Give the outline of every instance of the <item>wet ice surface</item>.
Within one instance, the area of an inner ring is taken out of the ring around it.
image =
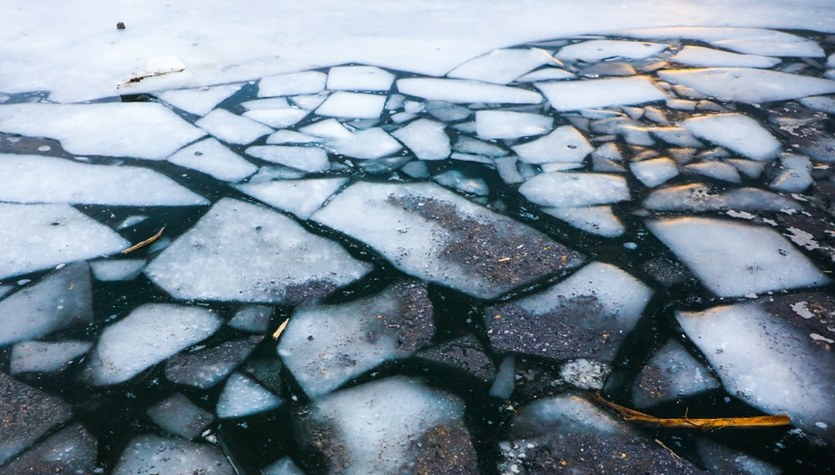
[[[554,473],[562,469],[619,473],[831,472],[835,443],[832,266],[835,262],[833,150],[833,38],[812,33],[701,27],[630,30],[613,37],[581,36],[472,52],[433,76],[358,61],[270,71],[225,83],[162,82],[148,95],[128,95],[89,103],[55,104],[43,93],[0,95],[0,369],[0,474],[56,471],[133,473]],[[639,426],[615,418],[586,395],[597,391],[618,403],[664,417],[719,417],[788,413],[792,427],[704,433]],[[126,255],[119,252],[163,229],[162,238]]]

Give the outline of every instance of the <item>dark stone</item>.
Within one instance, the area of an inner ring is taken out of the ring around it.
[[[214,347],[191,353],[183,353],[172,358],[167,364],[165,370],[166,377],[174,383],[187,385],[205,389],[212,387],[221,381],[249,356],[258,344],[263,340],[263,336],[255,336],[242,340],[228,341]]]
[[[495,377],[496,371],[494,363],[486,353],[479,340],[470,334],[456,339],[442,343],[417,353],[416,357],[434,362],[457,369],[485,382],[491,381]]]
[[[54,434],[21,455],[4,467],[0,468],[0,475],[17,475],[30,474],[34,475],[51,474],[92,474],[96,466],[97,452],[97,441],[81,424],[75,424]]]

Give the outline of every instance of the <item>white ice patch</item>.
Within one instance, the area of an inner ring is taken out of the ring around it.
[[[588,206],[612,203],[631,199],[626,181],[623,177],[613,175],[589,173],[571,173],[553,172],[538,175],[530,179],[519,188],[519,192],[532,202],[546,207],[569,207]]]
[[[539,49],[502,49],[493,51],[483,56],[478,57],[463,64],[452,70],[447,76],[451,78],[474,80],[498,84],[506,84],[534,69],[551,61],[547,52]]]
[[[278,145],[283,144],[291,144],[295,145],[304,144],[313,144],[321,142],[320,138],[294,131],[288,130],[279,130],[267,137],[266,142],[268,144],[274,144]]]
[[[316,94],[324,89],[327,77],[325,73],[314,71],[293,73],[267,77],[260,80],[258,92],[259,97],[287,96]]]
[[[611,207],[607,206],[590,206],[583,207],[543,208],[542,211],[563,221],[580,230],[605,237],[614,238],[623,235],[625,228],[617,216],[612,211]]]
[[[322,206],[325,201],[347,182],[348,178],[323,178],[319,179],[293,180],[279,180],[250,184],[244,184],[237,187],[240,191],[274,207],[291,213],[304,220],[308,219],[312,214]]]
[[[407,78],[397,80],[397,88],[403,94],[431,100],[458,103],[524,104],[537,104],[542,102],[542,97],[534,91],[467,80],[424,78]]]
[[[633,386],[632,399],[636,406],[641,408],[683,397],[687,397],[700,392],[718,388],[720,383],[705,366],[690,354],[681,344],[674,340],[670,340],[657,351],[653,355],[638,377],[638,383]],[[642,389],[641,384],[642,380],[646,381],[648,387]]]
[[[330,163],[326,152],[320,148],[314,147],[280,146],[268,145],[266,146],[253,146],[246,149],[245,153],[254,157],[267,161],[283,165],[307,172],[321,172],[330,169]]]
[[[257,121],[276,129],[289,127],[299,122],[309,115],[310,111],[298,108],[288,107],[287,108],[271,109],[260,109],[250,110],[243,113],[244,117]]]
[[[207,174],[217,179],[230,182],[238,182],[257,172],[257,167],[230,150],[211,137],[184,148],[168,158],[169,162]]]
[[[767,160],[776,157],[781,148],[781,143],[755,120],[747,116],[737,113],[732,114],[720,114],[693,118],[685,120],[683,124],[692,134],[698,137],[724,147],[749,158],[760,161]]]
[[[522,83],[558,80],[572,79],[576,78],[576,75],[565,70],[554,67],[550,67],[546,68],[543,68],[520,77],[516,79],[516,82]]]
[[[785,154],[780,159],[781,165],[781,169],[779,173],[770,184],[769,187],[782,192],[791,193],[800,193],[813,185],[813,179],[811,175],[812,165],[808,157],[791,154]]]
[[[375,91],[389,91],[394,80],[394,75],[386,71],[376,67],[368,66],[342,66],[331,68],[328,73],[327,89],[332,90]]]
[[[647,227],[693,271],[706,287],[720,297],[742,297],[748,294],[824,285],[831,281],[789,242],[778,233],[770,229],[723,220],[697,217],[686,217],[647,221]]]
[[[208,204],[207,200],[185,188],[166,176],[149,169],[137,167],[86,164],[60,158],[31,155],[0,154],[0,200],[19,203],[105,204],[123,206],[191,206]]]
[[[144,435],[133,438],[122,453],[111,474],[116,475],[192,474],[197,473],[203,475],[232,475],[236,473],[224,454],[218,449],[210,445],[200,444],[177,438],[165,438],[154,435]]]
[[[272,410],[280,406],[283,401],[253,380],[236,372],[230,375],[222,392],[219,397],[217,405],[217,412],[218,418],[223,419],[244,417]]]
[[[223,109],[216,109],[211,112],[196,122],[195,124],[208,132],[215,137],[225,142],[233,144],[244,145],[248,144],[263,136],[273,132],[272,129],[261,123],[232,113]]]
[[[9,366],[11,375],[33,372],[45,373],[59,370],[70,361],[84,354],[92,347],[92,343],[81,341],[67,341],[57,342],[45,342],[33,341],[16,344],[12,349]]]
[[[123,102],[72,105],[54,104],[22,104],[0,105],[0,131],[30,136],[52,138],[60,141],[65,150],[75,155],[97,155],[156,160],[163,160],[181,147],[205,135],[202,131],[183,120],[169,109],[159,103]]]
[[[676,318],[689,339],[699,348],[721,379],[726,391],[769,414],[788,413],[793,424],[809,432],[832,436],[832,432],[815,425],[820,420],[831,426],[835,425],[835,374],[830,351],[809,338],[806,331],[767,311],[755,302],[710,308],[702,312],[677,312]]]
[[[149,304],[136,308],[129,315],[105,328],[83,371],[83,378],[92,385],[111,385],[127,381],[149,367],[162,361],[184,349],[209,337],[219,328],[222,322],[213,312],[204,308],[169,304]]]
[[[746,55],[696,46],[686,46],[669,60],[674,62],[691,66],[704,67],[734,67],[757,68],[770,68],[780,63],[780,59],[768,56]]]
[[[824,55],[823,51],[815,41],[795,35],[779,31],[751,28],[696,27],[677,27],[673,28],[652,28],[631,30],[618,33],[626,36],[639,38],[660,39],[688,39],[701,41],[720,48],[746,54],[785,57],[820,57]]]
[[[685,173],[692,173],[715,179],[733,183],[741,183],[741,177],[736,168],[729,164],[717,161],[707,161],[703,162],[689,164],[684,167]]]
[[[345,118],[370,119],[378,119],[385,105],[386,96],[382,95],[348,92],[336,92],[328,97],[316,110],[317,115]]]
[[[553,126],[553,118],[539,114],[532,113],[495,110],[476,111],[476,134],[483,139],[514,139],[529,136],[541,135],[550,131]]]
[[[94,275],[97,280],[110,282],[117,281],[127,281],[135,279],[141,272],[146,263],[144,259],[117,259],[115,260],[104,260],[91,262],[90,264]]]
[[[447,158],[451,154],[450,140],[445,131],[445,125],[428,119],[418,119],[395,131],[391,134],[403,143],[418,158],[422,160],[442,160]]]
[[[620,58],[637,60],[644,59],[659,53],[667,49],[667,45],[655,43],[617,40],[590,40],[566,46],[560,49],[556,55],[558,59],[571,62],[580,61],[591,63],[613,58]]]
[[[580,162],[595,149],[574,126],[566,125],[557,128],[549,134],[536,140],[513,146],[513,150],[521,160],[527,163],[536,164],[555,162]]]
[[[676,162],[668,158],[656,158],[637,162],[630,163],[630,169],[635,177],[639,179],[645,186],[652,188],[657,186],[680,174]]]
[[[369,265],[355,260],[338,244],[308,232],[292,219],[262,207],[226,198],[215,204],[193,228],[179,238],[146,267],[145,272],[153,281],[178,299],[191,299],[254,302],[295,302],[311,297],[319,297],[366,274],[370,269]]]
[[[835,115],[835,97],[831,96],[813,96],[800,99],[799,102],[805,106],[811,109],[833,115]]]
[[[728,67],[730,68],[713,68],[659,71],[658,74],[661,79],[676,84],[687,86],[701,93],[722,101],[731,101],[755,104],[826,94],[835,92],[835,81],[813,77],[768,70]]]
[[[353,135],[351,131],[335,119],[325,119],[303,127],[299,129],[299,132],[311,136],[328,139],[344,139],[349,138]]]
[[[130,243],[108,228],[68,205],[23,205],[0,203],[0,240],[4,247],[0,263],[0,279],[7,278],[53,267],[57,265],[79,260],[114,254],[130,246]]]
[[[347,137],[334,139],[326,142],[326,146],[331,152],[353,158],[360,159],[375,159],[391,155],[401,150],[402,146],[398,141],[393,138],[381,128],[374,127],[354,133]]]
[[[158,93],[157,97],[170,104],[189,113],[202,116],[214,109],[218,104],[231,96],[241,89],[242,84],[231,84],[212,87],[207,87],[190,89],[172,90]]]
[[[655,86],[651,80],[645,77],[637,77],[569,81],[559,81],[536,83],[537,88],[541,90],[555,110],[566,111],[638,104],[666,100],[667,96]]]

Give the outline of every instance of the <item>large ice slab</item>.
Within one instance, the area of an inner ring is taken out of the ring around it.
[[[1,468],[0,474],[6,475],[29,474],[80,474],[95,473],[98,452],[96,439],[81,424],[73,424],[48,437]]]
[[[220,103],[234,94],[241,89],[242,84],[231,84],[212,87],[205,87],[190,89],[171,90],[157,94],[157,97],[170,104],[189,113],[202,116],[208,113]]]
[[[425,286],[413,281],[402,281],[394,284],[378,294],[348,303],[339,305],[314,306],[301,308],[292,315],[277,348],[278,353],[306,394],[312,398],[317,398],[335,389],[351,379],[387,361],[408,357],[417,350],[429,343],[434,333],[432,305],[427,296]]]
[[[330,473],[356,474],[387,473],[469,473],[476,461],[470,437],[462,423],[464,404],[460,399],[442,391],[428,387],[417,381],[400,377],[393,377],[337,392],[314,402],[306,415],[299,417],[294,426],[299,428],[300,444],[305,452],[322,454]]]
[[[655,43],[618,40],[590,40],[569,45],[562,48],[556,53],[556,57],[565,61],[580,61],[591,63],[613,58],[620,58],[637,60],[647,58],[667,49],[667,45]]]
[[[395,131],[391,134],[403,143],[418,158],[422,160],[442,160],[448,158],[451,152],[450,139],[446,133],[444,124],[427,119],[418,119]]]
[[[0,131],[38,137],[49,137],[60,141],[64,149],[73,154],[115,156],[156,160],[163,160],[181,147],[205,135],[203,131],[187,123],[169,109],[158,103],[131,102],[66,105],[62,104],[24,104],[0,105]]]
[[[696,136],[722,146],[754,160],[767,160],[777,156],[781,148],[781,143],[755,120],[742,114],[719,114],[688,119],[683,124],[688,130]]]
[[[700,312],[677,312],[676,318],[690,340],[699,348],[718,375],[728,392],[767,413],[788,413],[793,424],[809,432],[821,434],[832,440],[835,436],[835,360],[828,347],[815,340],[813,326],[806,325],[801,316],[793,315],[790,307],[779,310],[781,298],[774,303],[761,301],[716,307]],[[833,323],[830,315],[827,323]]]
[[[598,262],[592,262],[567,279],[543,291],[518,300],[488,308],[484,313],[487,335],[494,350],[503,353],[508,352],[528,354],[562,360],[566,359],[587,358],[609,363],[614,357],[621,343],[640,317],[652,294],[650,288],[626,272],[614,266]]]
[[[529,90],[466,80],[426,78],[407,78],[397,80],[397,89],[403,94],[419,97],[430,100],[457,103],[475,103],[536,104],[542,102],[542,97],[538,94]]]
[[[724,220],[698,217],[647,220],[647,227],[666,245],[695,273],[706,287],[720,297],[740,297],[754,293],[823,285],[831,281],[787,240],[773,230]]]
[[[668,97],[656,87],[651,80],[642,76],[638,77],[601,79],[574,81],[557,81],[536,83],[537,88],[541,90],[548,100],[553,108],[559,111],[568,111],[581,109],[607,107],[623,105],[632,105],[664,100]]]
[[[83,371],[85,380],[94,385],[107,385],[116,384],[126,381],[149,367],[210,336],[219,328],[222,322],[212,311],[202,308],[168,304],[148,303],[133,310],[129,315],[105,328]]]
[[[326,87],[331,90],[375,91],[389,91],[394,80],[394,75],[386,71],[376,67],[368,66],[340,66],[329,69]]]
[[[12,349],[9,366],[11,375],[29,372],[51,372],[59,370],[72,360],[84,354],[92,347],[92,343],[80,341],[42,342],[36,341],[30,341],[16,344]]]
[[[309,71],[266,77],[260,80],[258,93],[258,97],[287,96],[311,94],[315,94],[323,90],[325,86],[327,75],[321,72],[315,71]]]
[[[571,207],[597,205],[617,202],[631,199],[625,179],[621,176],[591,173],[574,173],[552,172],[538,175],[524,183],[519,189],[520,193],[533,203],[549,207]]]
[[[223,453],[218,449],[210,445],[200,444],[177,438],[166,438],[155,435],[141,435],[131,440],[120,456],[112,473],[114,475],[192,474],[211,475],[234,475],[236,472]]]
[[[336,289],[363,276],[370,270],[370,266],[354,259],[338,244],[310,233],[290,218],[262,207],[227,198],[215,204],[193,228],[179,238],[146,267],[145,274],[177,299],[221,300],[251,302],[294,303],[324,296]]]
[[[512,148],[522,161],[533,164],[538,164],[556,162],[580,162],[595,149],[574,126],[566,125],[558,128],[544,137],[531,141],[513,146]]]
[[[252,379],[239,373],[233,373],[228,379],[218,400],[217,411],[218,418],[224,419],[244,417],[272,410],[280,406],[283,401]]]
[[[712,45],[716,47],[746,54],[786,57],[820,57],[824,55],[823,50],[815,41],[792,34],[779,31],[754,28],[701,27],[676,27],[672,28],[648,28],[625,31],[618,33],[626,36],[650,39],[689,39],[701,41]]]
[[[532,113],[497,110],[486,110],[476,112],[476,120],[475,125],[477,135],[484,139],[512,139],[529,136],[541,135],[550,131],[553,125],[553,118],[544,115]]]
[[[289,212],[304,220],[308,219],[312,214],[322,206],[325,201],[347,182],[348,178],[321,178],[317,179],[293,180],[276,180],[267,182],[243,184],[238,187],[240,191],[276,208]]]
[[[535,49],[506,49],[494,50],[487,54],[471,60],[457,67],[446,75],[451,78],[467,79],[499,84],[506,84],[540,66],[552,62],[547,51]]]
[[[273,132],[272,129],[261,123],[245,117],[237,115],[224,109],[215,109],[204,117],[195,122],[195,124],[222,141],[233,144],[242,145],[248,144],[263,136]]]
[[[4,250],[0,262],[0,279],[45,269],[64,263],[112,254],[129,247],[130,243],[108,228],[69,206],[64,204],[50,205],[24,205],[0,203],[0,242],[4,243]]]
[[[81,262],[69,265],[53,273],[40,282],[25,288],[0,301],[0,347],[17,342],[40,338],[58,330],[90,322],[93,317],[92,293],[89,267],[86,263]]]
[[[205,173],[220,180],[232,182],[238,182],[257,172],[257,167],[244,159],[221,144],[215,139],[209,138],[182,149],[167,159],[169,162]]]
[[[192,403],[188,398],[180,393],[175,394],[161,401],[149,408],[146,412],[151,419],[160,427],[168,432],[187,439],[193,439],[202,433],[215,419],[214,415]]]
[[[313,215],[312,219],[364,242],[379,252],[402,271],[426,280],[455,288],[467,294],[484,298],[493,298],[526,283],[579,264],[582,256],[528,227],[473,203],[434,184],[422,183],[396,185],[392,184],[360,182],[349,187],[331,199],[327,205]]]
[[[208,200],[185,188],[166,176],[149,169],[137,167],[84,164],[65,159],[32,155],[0,154],[0,200],[19,203],[59,203],[82,204],[104,204],[124,206],[191,206],[208,204]]]
[[[705,68],[703,69],[669,70],[658,72],[659,77],[669,82],[689,87],[701,93],[723,101],[734,101],[754,104],[800,98],[831,93],[835,92],[835,81],[813,77],[768,70],[744,68]]]
[[[696,46],[686,46],[670,59],[671,61],[686,65],[702,67],[735,67],[758,68],[770,68],[780,63],[780,59],[768,56],[750,55],[746,55]]]

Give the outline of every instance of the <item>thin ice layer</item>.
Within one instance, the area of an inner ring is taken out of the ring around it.
[[[781,235],[770,229],[717,219],[693,217],[647,221],[647,227],[691,269],[706,287],[720,297],[742,297],[748,294],[804,287],[819,286],[831,282],[809,260]]]
[[[780,59],[775,57],[754,55],[745,55],[696,46],[686,46],[670,59],[671,61],[682,64],[700,67],[735,67],[758,68],[770,68],[780,63]]]
[[[588,206],[612,203],[631,199],[625,179],[621,176],[592,173],[574,173],[552,172],[538,175],[525,182],[519,189],[520,193],[531,202],[548,207],[567,207]]]
[[[688,39],[701,41],[720,48],[746,54],[778,56],[783,57],[820,57],[824,55],[823,51],[819,45],[813,40],[796,35],[780,31],[752,28],[702,27],[676,27],[672,28],[650,28],[625,31],[618,33],[626,36],[640,38],[663,39]]]
[[[332,90],[375,91],[389,91],[394,80],[394,75],[386,71],[376,67],[370,66],[340,66],[331,68],[328,73],[327,84],[327,89]]]
[[[167,159],[169,162],[204,173],[223,181],[238,182],[257,172],[257,167],[230,150],[211,137],[182,149]]]
[[[201,307],[149,303],[136,308],[129,315],[105,328],[83,371],[83,378],[92,385],[111,385],[126,381],[153,365],[162,361],[182,350],[211,336],[223,323],[213,312]]]
[[[327,77],[324,73],[316,71],[309,71],[305,72],[292,73],[262,78],[259,83],[258,97],[289,96],[311,94],[316,94],[324,89]]]
[[[126,281],[135,279],[140,274],[146,263],[145,259],[115,259],[113,260],[103,260],[91,262],[91,267],[95,278],[100,281]]]
[[[0,200],[19,203],[42,203],[103,204],[122,206],[191,206],[208,204],[208,200],[185,188],[166,176],[149,169],[137,167],[86,164],[60,158],[31,155],[0,154]]]
[[[157,94],[160,99],[178,108],[190,113],[201,116],[206,114],[221,102],[228,98],[241,89],[242,84],[230,84],[220,86],[173,90],[167,91]]]
[[[193,228],[181,236],[144,269],[147,276],[177,299],[189,299],[251,302],[296,303],[325,296],[334,290],[365,275],[370,269],[369,265],[353,259],[339,244],[308,232],[292,219],[262,207],[226,198],[216,203]]]
[[[52,138],[60,141],[64,150],[77,155],[97,155],[162,160],[183,146],[205,135],[203,131],[187,123],[161,104],[148,102],[115,102],[90,104],[17,104],[0,106],[0,131],[30,136]]]
[[[574,81],[557,81],[536,83],[537,88],[541,90],[556,111],[568,111],[582,109],[641,104],[649,102],[661,101],[667,99],[664,93],[655,87],[652,81],[646,77],[640,76],[636,77],[601,79]]]
[[[112,473],[116,475],[192,474],[209,475],[234,475],[236,472],[223,453],[216,447],[209,445],[196,443],[177,438],[166,438],[149,434],[136,437],[131,440],[120,456]]]
[[[397,89],[403,94],[419,97],[429,100],[457,103],[475,103],[537,104],[543,100],[539,94],[529,90],[466,80],[425,78],[407,78],[397,80]]]
[[[776,157],[781,149],[781,143],[755,120],[747,116],[737,113],[732,114],[720,114],[693,118],[685,120],[683,124],[693,135],[724,147],[754,160],[763,161]]]
[[[689,87],[701,93],[722,101],[731,101],[755,104],[826,94],[835,92],[835,81],[813,77],[768,70],[730,67],[728,68],[710,68],[660,71],[658,75],[665,81]]]
[[[368,119],[378,119],[385,105],[386,96],[382,95],[348,92],[341,92],[332,93],[316,110],[316,114],[323,116],[327,116],[345,118]]]
[[[538,164],[556,162],[580,162],[595,149],[574,126],[566,125],[557,128],[549,134],[541,138],[528,142],[516,145],[511,148],[517,154],[520,160],[527,163]]]
[[[493,298],[519,286],[558,271],[578,265],[581,260],[580,255],[551,240],[538,231],[470,202],[456,194],[430,183],[396,184],[359,182],[351,186],[331,199],[327,205],[313,215],[312,219],[366,243],[406,273],[483,298]],[[476,240],[468,236],[481,236]]]
[[[113,254],[129,247],[130,243],[108,228],[66,204],[48,205],[24,205],[0,203],[0,242],[4,242],[4,250],[0,262],[0,279],[50,268],[63,263]]]
[[[667,49],[667,45],[655,43],[633,41],[615,40],[590,40],[569,45],[562,48],[556,53],[556,57],[565,61],[580,61],[591,63],[613,58],[620,58],[638,60],[650,57]]]
[[[534,49],[506,49],[494,50],[487,54],[468,61],[452,70],[447,76],[451,78],[474,80],[498,84],[506,84],[540,66],[551,62],[549,55],[545,50]]]
[[[289,107],[277,109],[267,109],[267,108],[251,110],[243,113],[244,117],[257,121],[276,129],[289,127],[299,122],[310,114],[310,111],[304,109]]]
[[[274,207],[291,213],[302,219],[307,219],[322,206],[325,201],[347,182],[348,178],[320,178],[318,179],[294,180],[276,180],[267,182],[244,184],[237,187],[240,191]]]

